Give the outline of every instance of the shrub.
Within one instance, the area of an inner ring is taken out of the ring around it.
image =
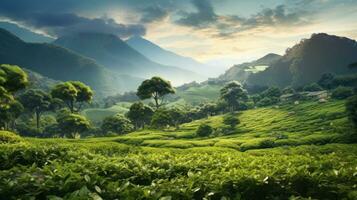
[[[240,122],[240,121],[237,117],[232,114],[228,115],[226,115],[223,120],[223,122],[225,125],[229,125],[233,130]]]
[[[168,110],[162,109],[158,109],[154,114],[151,121],[151,126],[155,128],[163,128],[167,126],[174,125],[173,121],[172,116]]]
[[[303,90],[306,91],[310,92],[319,91],[323,90],[323,88],[316,83],[311,83],[311,84],[304,86]]]
[[[346,110],[349,118],[355,126],[356,128],[357,126],[357,95],[353,96],[347,99],[346,106]]]
[[[80,136],[80,134],[90,129],[91,126],[90,123],[85,117],[78,114],[69,113],[63,112],[64,113],[60,113],[57,117],[58,125],[62,132],[62,136],[66,136],[71,138],[75,138],[79,136]]]
[[[0,144],[3,143],[17,143],[23,141],[23,139],[19,136],[14,133],[6,131],[0,131]]]
[[[273,148],[275,146],[275,142],[273,140],[267,139],[268,140],[264,140],[259,143],[259,147],[262,148]]]
[[[279,102],[279,98],[275,97],[270,97],[272,98],[267,97],[264,97],[264,98],[260,100],[257,104],[259,107],[262,107],[271,105],[275,104]]]
[[[208,125],[204,124],[201,124],[196,131],[197,136],[201,137],[205,137],[211,135],[213,131],[212,127]]]
[[[332,91],[332,98],[339,99],[345,99],[353,95],[353,91],[352,88],[340,86],[338,87]]]
[[[124,134],[129,132],[133,130],[134,127],[133,126],[130,120],[125,117],[122,115],[116,115],[114,116],[108,117],[104,119],[101,128],[104,131],[102,132],[108,133],[110,132],[118,134]]]

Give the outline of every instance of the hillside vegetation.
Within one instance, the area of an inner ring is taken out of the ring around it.
[[[324,144],[336,142],[343,142],[344,133],[349,132],[349,124],[344,109],[344,101],[335,101],[324,104],[320,104],[317,102],[309,102],[298,105],[285,105],[278,108],[276,107],[261,108],[248,110],[238,114],[241,122],[234,131],[227,134],[222,133],[221,129],[225,127],[222,122],[223,116],[215,116],[181,125],[180,130],[170,129],[165,131],[151,130],[146,130],[135,132],[112,140],[128,144],[132,144],[141,146],[160,147],[188,148],[197,147],[224,147],[231,148],[243,151],[250,149],[268,148],[279,146],[294,146],[306,144]],[[205,138],[196,137],[196,129],[201,124],[208,124],[217,130],[215,135]]]
[[[61,47],[50,44],[42,43],[26,43],[14,35],[4,29],[0,29],[0,59],[2,63],[18,65],[38,73],[49,78],[62,81],[73,80],[79,80],[93,87],[99,96],[113,94],[131,90],[137,87],[142,80],[142,79],[133,77],[126,75],[121,75],[106,69],[103,66],[99,65],[93,60]]]
[[[353,144],[335,144],[345,142],[342,137],[349,127],[344,110],[344,101],[334,101],[323,104],[309,102],[298,105],[287,105],[279,107],[268,107],[239,112],[241,123],[231,135],[215,135],[208,138],[200,138],[195,135],[195,130],[199,124],[206,123],[216,128],[222,126],[222,116],[211,117],[182,125],[179,130],[169,129],[164,131],[144,130],[117,137],[90,138],[77,140],[61,139],[44,139],[26,138],[15,143],[0,145],[0,195],[14,199],[18,198],[55,199],[254,199],[356,199],[355,185],[357,181],[357,146]]]
[[[314,82],[315,82],[325,73],[332,73],[338,75],[345,75],[357,72],[356,70],[349,67],[350,64],[356,62],[357,56],[357,48],[356,41],[348,38],[335,36],[322,33],[317,34],[313,34],[311,38],[302,40],[301,42],[291,48],[287,49],[286,54],[278,60],[272,64],[269,68],[262,72],[251,75],[247,81],[249,85],[279,86],[284,87],[289,85],[300,86]]]

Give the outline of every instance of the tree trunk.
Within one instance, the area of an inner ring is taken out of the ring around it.
[[[158,96],[156,94],[154,97],[156,109],[160,109],[159,108]]]
[[[35,113],[36,117],[36,125],[38,131],[40,127],[40,114],[37,110]]]

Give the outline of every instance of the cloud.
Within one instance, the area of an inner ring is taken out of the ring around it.
[[[263,9],[257,13],[252,15],[249,17],[242,17],[238,15],[220,15],[215,12],[213,6],[209,0],[192,0],[192,4],[197,10],[197,12],[181,12],[181,18],[175,21],[178,25],[190,27],[196,29],[208,29],[212,31],[214,36],[223,37],[228,37],[233,34],[249,30],[261,28],[266,27],[290,27],[298,25],[303,25],[309,22],[303,18],[307,15],[307,12],[301,9],[292,10],[288,9],[286,5],[279,5],[274,8],[267,8]]]
[[[145,23],[149,23],[157,21],[160,21],[167,17],[169,15],[169,11],[168,10],[163,8],[159,6],[151,6],[141,9],[142,15],[140,19],[140,22]]]
[[[175,22],[181,25],[193,27],[198,28],[206,27],[212,24],[216,23],[218,17],[215,13],[210,1],[208,0],[192,0],[193,7],[194,6],[197,10],[197,12],[190,12],[192,13],[182,11],[180,14],[182,17],[178,20]]]
[[[0,2],[0,17],[8,19],[29,27],[42,30],[52,36],[61,36],[67,34],[82,32],[100,32],[114,34],[120,37],[128,37],[134,35],[145,35],[146,29],[144,25],[138,24],[125,24],[117,23],[114,19],[106,17],[98,17],[92,18],[81,16],[74,14],[75,10],[82,4],[75,4],[76,1],[72,1],[64,0],[62,5],[61,3],[54,4],[60,6],[56,8],[53,7],[55,0],[47,0],[50,2],[39,4],[39,0],[35,0],[29,4],[29,1],[23,1],[23,3],[5,0]]]

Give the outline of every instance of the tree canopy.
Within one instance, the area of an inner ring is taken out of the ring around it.
[[[25,88],[28,84],[28,77],[26,73],[19,67],[15,65],[1,64],[0,67],[0,86],[4,88],[7,92],[12,93]]]
[[[66,105],[70,110],[72,113],[80,111],[82,107],[83,103],[88,103],[92,100],[93,96],[93,92],[90,87],[81,82],[77,81],[69,81],[61,83],[60,83],[55,86],[52,90],[51,93],[53,97],[61,99]]]
[[[141,102],[136,102],[131,105],[127,114],[127,116],[134,124],[136,129],[137,128],[143,128],[146,124],[150,124],[150,121],[152,116],[154,112],[152,108],[151,107],[146,105]]]
[[[102,124],[101,129],[106,133],[111,132],[117,134],[124,134],[129,132],[133,130],[133,125],[132,125],[130,120],[125,117],[125,116],[117,114],[118,115],[108,117],[104,119]]]
[[[225,100],[230,108],[230,111],[233,111],[238,109],[239,105],[239,101],[245,100],[248,98],[247,95],[246,91],[243,88],[238,82],[234,81],[229,83],[220,90],[220,94],[222,99]]]
[[[158,109],[162,104],[164,100],[164,96],[168,94],[172,94],[176,93],[170,82],[165,80],[160,77],[151,77],[153,78],[143,81],[142,83],[138,88],[137,92],[137,96],[141,99],[146,99],[153,98],[155,102],[156,109]]]
[[[89,130],[91,126],[89,121],[83,116],[76,114],[63,112],[65,113],[60,113],[57,117],[58,126],[61,130],[62,131],[61,136],[66,136],[71,138],[75,138],[85,131]]]
[[[20,96],[20,101],[24,106],[27,110],[27,111],[35,113],[36,119],[36,125],[37,129],[40,128],[40,119],[41,115],[43,112],[51,110],[53,108],[51,105],[53,102],[51,95],[47,93],[42,90],[32,89],[30,89]]]

